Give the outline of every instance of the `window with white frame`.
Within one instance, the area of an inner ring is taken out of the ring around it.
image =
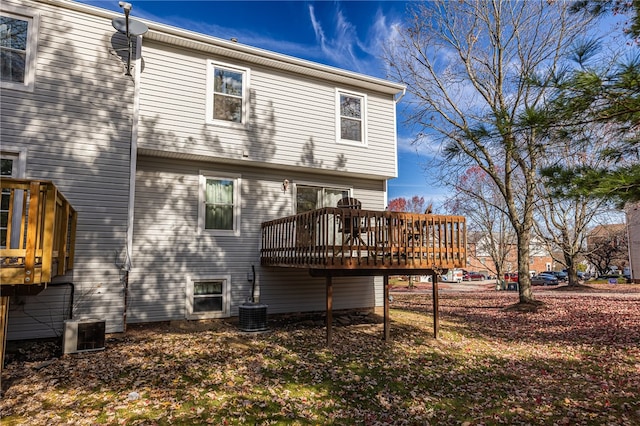
[[[187,319],[201,319],[226,317],[230,316],[230,276],[227,275],[219,277],[188,277],[186,293],[186,315]]]
[[[340,199],[350,196],[350,190],[345,188],[337,188],[317,186],[307,185],[302,185],[298,184],[296,187],[296,214],[325,207],[335,207]]]
[[[7,238],[9,226],[10,208],[10,195],[9,190],[3,190],[1,194],[0,211],[0,248],[8,248],[8,243]],[[15,167],[14,168],[15,159],[10,156],[4,156],[4,154],[0,160],[0,176],[5,177],[14,177],[14,173]]]
[[[199,221],[199,230],[212,231],[222,233],[238,233],[240,220],[240,191],[241,179],[239,175],[230,175],[205,172],[201,172],[200,177],[200,198]]]
[[[337,131],[337,141],[361,145],[366,145],[366,95],[338,90],[336,91],[337,111],[337,119],[336,123]]]
[[[24,12],[1,10],[0,15],[0,83],[3,88],[32,91],[34,86],[36,44],[38,19],[36,15],[25,15]]]
[[[213,61],[208,61],[207,70],[207,122],[216,124],[237,125],[245,125],[248,115],[249,69],[225,64]]]
[[[24,191],[20,190],[15,191],[12,210],[9,190],[4,190],[0,195],[0,248],[15,248],[19,246],[20,240],[20,232],[9,232],[9,230],[19,230],[21,225]],[[21,178],[25,176],[26,158],[26,148],[12,148],[8,146],[3,146],[3,150],[0,153],[0,178]],[[12,219],[10,224],[9,218]]]

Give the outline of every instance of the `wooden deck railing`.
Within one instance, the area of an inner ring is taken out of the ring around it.
[[[52,182],[46,181],[3,178],[0,182],[2,199],[0,213],[0,252],[1,284],[5,285],[49,283],[54,276],[62,275],[73,268],[74,250],[76,234],[77,216],[76,211],[58,190]]]
[[[466,232],[465,217],[353,209],[323,208],[316,210],[263,223],[262,232],[261,265],[268,266],[293,267],[315,269],[408,270],[433,270],[459,268],[466,266]]]

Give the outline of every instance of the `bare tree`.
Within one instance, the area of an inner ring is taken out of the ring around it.
[[[476,242],[475,256],[490,257],[494,267],[487,267],[500,280],[507,271],[506,265],[510,250],[515,242],[514,232],[505,212],[506,208],[503,198],[492,179],[478,165],[470,168],[464,173],[455,186],[455,194],[446,200],[445,207],[447,211],[467,218],[469,232],[477,232],[479,237]]]
[[[411,4],[410,21],[399,30],[395,41],[385,53],[390,75],[408,86],[410,108],[408,120],[422,129],[417,139],[430,138],[444,143],[443,182],[452,176],[449,166],[468,167],[476,164],[493,180],[505,203],[507,215],[514,229],[518,245],[519,299],[522,304],[534,302],[529,275],[529,256],[539,163],[548,141],[536,133],[536,127],[527,123],[535,119],[535,109],[545,101],[545,83],[561,67],[562,55],[574,38],[586,30],[589,18],[581,14],[569,13],[567,2],[539,2],[468,0],[440,1]],[[535,74],[537,85],[529,84]]]
[[[548,252],[552,254],[555,261],[566,267],[570,286],[578,284],[577,268],[578,260],[587,253],[587,234],[594,221],[607,210],[607,201],[602,198],[593,198],[586,194],[577,194],[572,197],[557,197],[554,188],[545,187],[546,180],[542,180],[538,188],[540,197],[537,206],[535,226],[535,232],[545,244]],[[582,167],[599,168],[608,166],[612,162],[598,154],[612,145],[607,129],[608,125],[590,124],[570,135],[570,139],[562,138],[554,138],[555,146],[553,151],[548,150],[548,157],[556,160],[544,162],[549,166],[557,167],[559,162],[564,167],[573,168]],[[590,142],[581,144],[581,140]]]

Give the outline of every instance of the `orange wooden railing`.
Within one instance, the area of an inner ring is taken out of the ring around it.
[[[0,183],[2,189],[0,259],[1,285],[27,285],[49,283],[53,277],[66,274],[73,266],[77,219],[77,213],[52,182],[46,181],[3,178]]]
[[[466,226],[464,217],[426,214],[334,208],[323,208],[316,210],[274,220],[262,224],[261,265],[266,266],[297,267],[315,269],[414,269],[429,270],[459,268],[466,266]]]

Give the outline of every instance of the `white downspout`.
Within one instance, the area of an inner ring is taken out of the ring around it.
[[[396,99],[395,98],[395,103],[398,104],[402,99],[405,96],[406,92],[406,88],[407,87],[403,88],[401,95]]]
[[[398,98],[394,98],[394,140],[394,155],[396,159],[395,174],[398,177],[398,146],[397,123],[397,105],[406,94],[406,86]],[[384,180],[384,202],[385,208],[388,207],[389,200],[388,199],[388,180]]]
[[[133,242],[134,208],[136,184],[137,156],[137,142],[139,126],[140,97],[141,63],[142,35],[136,37],[135,67],[134,78],[134,90],[131,133],[131,139],[129,193],[128,211],[127,234],[127,257],[125,270],[130,271],[133,266],[132,258]]]
[[[137,156],[137,143],[139,124],[139,118],[141,66],[142,35],[136,37],[135,69],[134,74],[134,92],[131,131],[129,193],[127,224],[126,259],[124,264],[123,313],[123,332],[126,332],[127,328],[128,294],[130,272],[133,267],[132,257],[133,243],[134,209],[136,184]]]

